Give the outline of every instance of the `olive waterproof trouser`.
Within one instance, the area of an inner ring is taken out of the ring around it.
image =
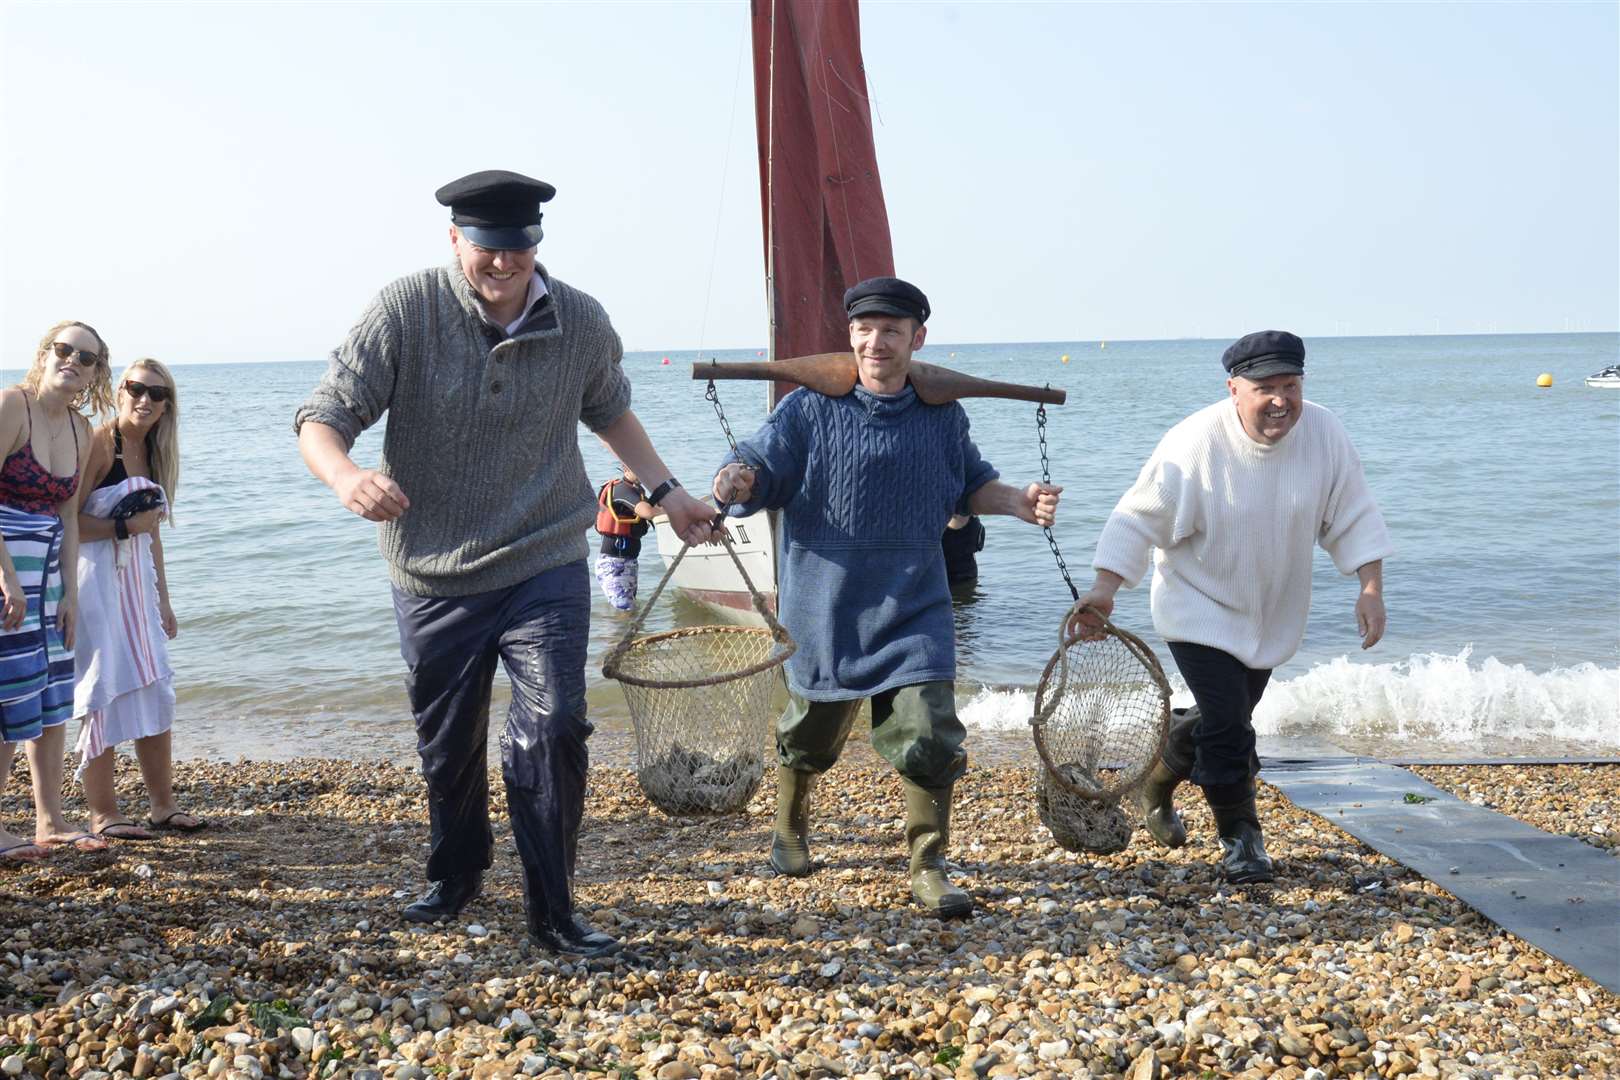
[[[925,789],[939,789],[953,784],[966,770],[965,729],[956,714],[954,683],[941,681],[916,684],[888,690],[872,696],[872,745],[904,778]],[[862,700],[810,701],[792,693],[777,727],[778,760],[782,766],[801,772],[823,773],[832,767],[841,753]]]

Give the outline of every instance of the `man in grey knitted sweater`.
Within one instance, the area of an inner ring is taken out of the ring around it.
[[[477,895],[491,858],[486,751],[491,683],[499,661],[512,682],[512,701],[500,747],[514,837],[523,866],[529,936],[539,946],[568,955],[600,955],[618,950],[618,941],[583,922],[573,910],[572,884],[588,767],[584,672],[590,609],[586,535],[596,504],[577,446],[576,424],[583,422],[641,477],[681,538],[698,544],[714,539],[710,509],[680,489],[631,410],[620,341],[598,301],[551,276],[535,259],[543,203],[555,194],[551,186],[514,173],[490,170],[454,181],[436,194],[451,209],[454,262],[400,279],[383,289],[333,354],[325,376],[295,417],[301,453],[312,472],[354,513],[379,524],[379,545],[388,565],[430,810],[429,893],[403,911],[414,922],[452,917]],[[380,469],[362,469],[348,456],[357,435],[389,412]]]

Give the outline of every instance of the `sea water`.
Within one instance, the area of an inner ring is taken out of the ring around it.
[[[1620,392],[1585,388],[1582,377],[1620,359],[1620,334],[1310,339],[1305,396],[1337,413],[1353,437],[1398,549],[1384,569],[1389,632],[1373,650],[1360,650],[1353,610],[1357,587],[1318,552],[1309,629],[1298,655],[1277,670],[1255,720],[1261,733],[1314,736],[1362,752],[1392,756],[1617,755],[1620,741]],[[177,754],[223,758],[319,755],[410,760],[415,752],[387,580],[372,525],[347,512],[300,462],[291,418],[325,366],[317,360],[271,364],[178,366],[183,471],[174,525],[163,538],[180,637],[170,645],[178,693]],[[1069,403],[1046,408],[1045,436],[1052,480],[1065,486],[1055,537],[1073,583],[1084,591],[1100,526],[1168,426],[1225,394],[1220,340],[930,345],[919,358],[983,377],[1065,388]],[[989,518],[977,585],[956,601],[961,715],[981,739],[1025,740],[1033,692],[1072,597],[1041,530],[1010,518]],[[693,352],[627,354],[635,409],[673,470],[693,489],[704,489],[726,445],[719,422],[690,373]],[[977,444],[1008,482],[1024,484],[1043,474],[1036,406],[982,398],[966,402]],[[600,747],[622,746],[629,721],[621,691],[600,676],[600,661],[628,620],[594,592],[588,695]],[[720,383],[721,407],[740,437],[764,418],[763,384]],[[1120,594],[1115,620],[1149,640],[1181,689],[1164,644],[1152,631],[1145,585]],[[671,596],[650,615],[650,629],[704,621],[703,609]],[[581,428],[581,446],[593,485],[610,476],[609,455]],[[663,569],[650,536],[640,563],[644,598]],[[376,464],[382,425],[360,437],[356,460]],[[498,733],[507,692],[501,680],[492,731]],[[755,349],[712,354],[722,360],[755,359]]]

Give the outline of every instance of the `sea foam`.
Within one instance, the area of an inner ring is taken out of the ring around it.
[[[1413,742],[1470,746],[1489,741],[1578,744],[1620,750],[1620,668],[1605,668],[1589,663],[1539,672],[1490,657],[1474,662],[1470,648],[1455,654],[1415,654],[1403,661],[1384,664],[1354,663],[1342,656],[1291,679],[1273,680],[1254,716],[1257,733],[1264,736],[1351,736],[1396,747]],[[1008,731],[1027,727],[1034,703],[1032,692],[983,687],[959,708],[960,717],[969,728]],[[1174,705],[1192,703],[1184,683],[1170,671]]]

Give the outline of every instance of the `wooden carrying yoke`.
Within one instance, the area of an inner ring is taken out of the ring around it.
[[[828,396],[839,397],[849,393],[857,383],[857,366],[852,352],[818,354],[775,361],[721,363],[714,361],[698,361],[693,364],[693,380],[777,380],[791,382]],[[1061,405],[1066,402],[1066,390],[1038,387],[988,380],[922,362],[912,361],[908,379],[921,401],[933,406],[971,397],[999,398]]]

